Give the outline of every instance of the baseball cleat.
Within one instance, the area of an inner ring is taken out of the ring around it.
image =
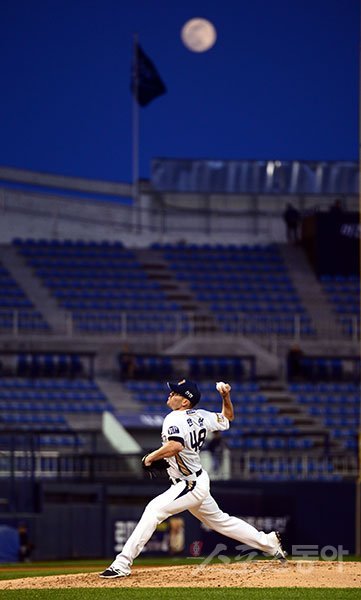
[[[286,553],[282,546],[282,542],[280,533],[277,531],[274,532],[276,538],[276,542],[277,546],[276,551],[273,556],[275,558],[281,561],[282,562],[286,562]]]
[[[113,567],[110,567],[100,574],[99,573],[99,577],[108,579],[121,577],[125,577],[130,575],[130,573],[126,573]]]

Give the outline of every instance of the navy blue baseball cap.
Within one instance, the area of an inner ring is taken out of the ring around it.
[[[170,390],[182,396],[190,401],[193,406],[197,404],[201,398],[201,394],[198,388],[196,383],[189,380],[184,379],[177,383],[167,382],[167,385]]]

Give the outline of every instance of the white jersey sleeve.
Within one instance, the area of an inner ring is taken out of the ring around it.
[[[177,441],[185,445],[185,439],[186,431],[184,431],[184,427],[185,423],[181,413],[176,411],[173,411],[166,416],[163,422],[162,433],[162,438],[163,442],[172,440]]]
[[[204,410],[198,410],[197,412],[201,414],[204,419],[206,424],[207,430],[211,432],[218,431],[224,431],[229,429],[230,425],[229,420],[221,413],[217,413],[211,412]]]

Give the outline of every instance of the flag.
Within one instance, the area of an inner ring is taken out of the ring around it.
[[[167,90],[155,66],[148,56],[144,52],[139,44],[135,43],[135,53],[132,67],[131,90],[140,106],[146,106],[154,99],[161,95],[165,94]]]

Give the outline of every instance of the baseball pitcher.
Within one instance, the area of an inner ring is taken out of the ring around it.
[[[267,534],[258,530],[243,520],[229,515],[220,509],[210,493],[210,482],[208,474],[202,467],[199,454],[209,432],[227,430],[234,417],[234,411],[230,395],[231,387],[228,383],[218,382],[216,387],[222,398],[222,409],[219,414],[195,408],[202,396],[195,382],[183,380],[178,383],[168,383],[169,393],[167,405],[171,411],[164,419],[162,431],[162,446],[143,458],[143,466],[151,472],[153,467],[158,468],[163,463],[166,467],[172,485],[166,491],[155,498],[147,505],[141,518],[133,532],[113,562],[99,577],[106,578],[130,576],[132,564],[152,535],[158,525],[167,518],[188,509],[193,515],[210,528],[224,535],[267,553],[281,560],[285,560],[285,553],[282,547],[279,533],[274,531]]]

